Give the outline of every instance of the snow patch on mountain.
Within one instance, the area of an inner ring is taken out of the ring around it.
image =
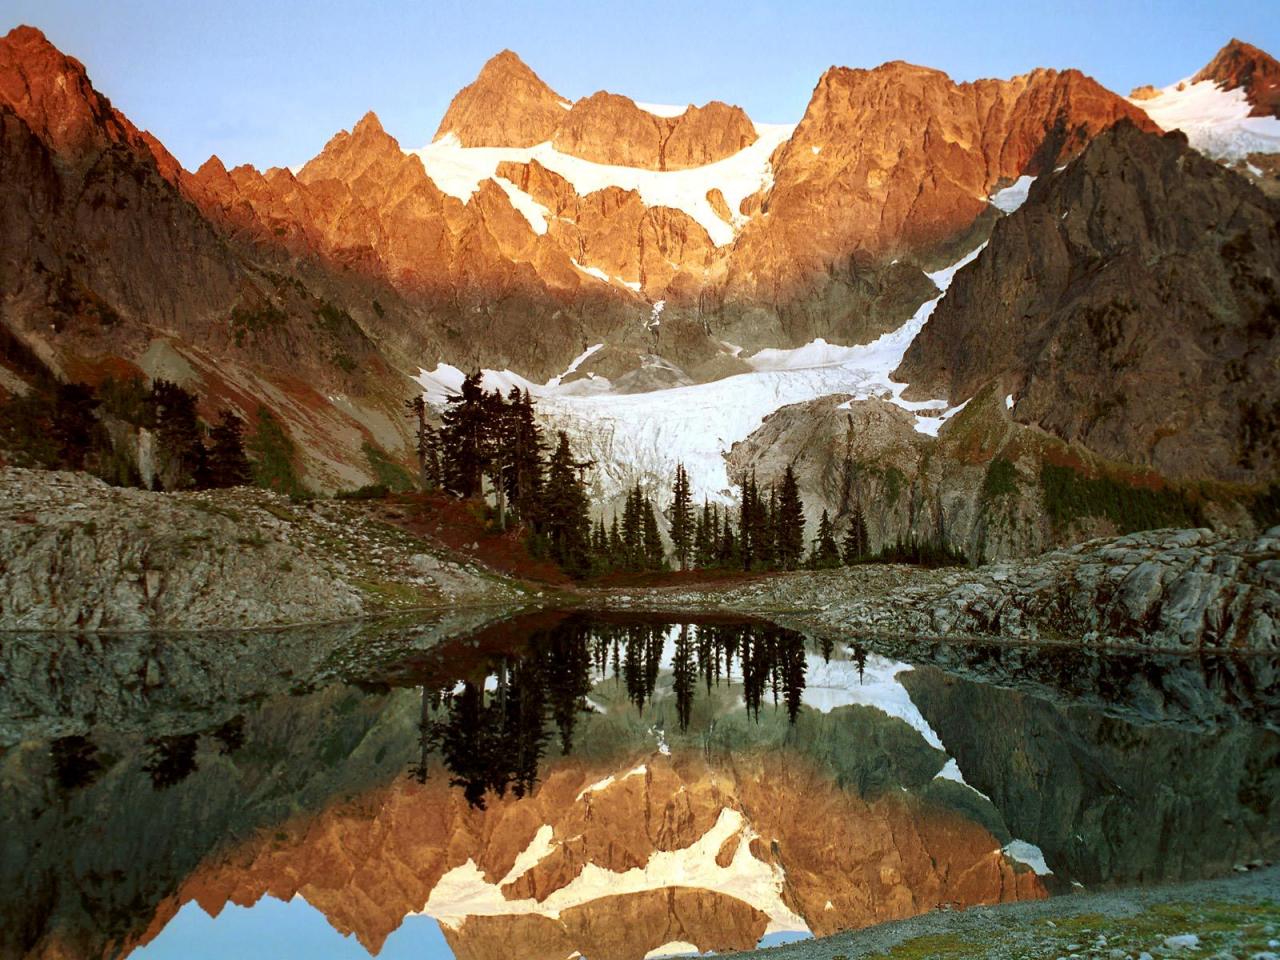
[[[1017,210],[1027,199],[1030,188],[1036,177],[1028,175],[1022,175],[1013,184],[997,191],[989,199],[990,203],[1007,215]]]
[[[781,867],[758,860],[750,851],[751,842],[759,837],[740,811],[724,807],[714,825],[692,845],[683,849],[654,851],[645,865],[621,872],[608,870],[594,863],[586,863],[574,879],[542,899],[507,899],[499,885],[488,881],[473,859],[447,872],[437,881],[420,913],[431,916],[450,929],[458,929],[469,916],[539,915],[557,920],[563,911],[600,899],[676,887],[701,889],[739,899],[770,917],[766,932],[798,931],[809,933],[808,925],[782,899],[786,876]],[[737,839],[735,852],[726,867],[717,863],[717,856],[728,841]]]
[[[530,195],[505,178],[494,176],[494,180],[504,191],[515,209],[522,214],[529,223],[535,234],[542,235],[548,231],[548,222],[551,216],[550,210],[540,204]]]
[[[1049,868],[1042,852],[1039,847],[1026,841],[1014,839],[1002,848],[1002,853],[1010,860],[1024,864],[1030,867],[1036,875],[1041,876],[1050,875],[1054,872]]]
[[[1185,133],[1191,146],[1214,159],[1232,161],[1244,158],[1251,153],[1280,153],[1280,119],[1272,117],[1249,117],[1251,107],[1243,89],[1224,90],[1214,81],[1206,80],[1195,83],[1185,80],[1164,88],[1150,99],[1129,99],[1130,103],[1143,110],[1158,126],[1167,131],[1178,129]]]
[[[529,148],[487,147],[464,148],[452,132],[419,150],[408,151],[421,159],[428,175],[442,191],[467,203],[484,179],[495,178],[497,167],[504,160],[525,163],[534,160],[568,180],[581,196],[612,186],[637,191],[646,205],[672,207],[684,211],[706,229],[713,242],[718,246],[730,243],[748,219],[736,212],[729,224],[718,215],[707,198],[708,191],[719,189],[731,211],[738,211],[743,198],[772,185],[771,153],[791,136],[795,124],[755,124],[757,141],[725,159],[698,167],[674,171],[656,171],[635,167],[596,163],[559,152],[548,141]],[[516,206],[532,223],[541,213]]]

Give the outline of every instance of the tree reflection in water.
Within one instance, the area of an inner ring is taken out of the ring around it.
[[[654,700],[661,670],[670,670],[678,724],[682,732],[688,730],[699,677],[708,691],[722,683],[741,684],[746,712],[758,721],[761,705],[768,695],[775,706],[784,705],[792,723],[798,714],[805,682],[805,642],[801,633],[767,624],[610,624],[573,618],[532,634],[522,652],[498,655],[466,677],[423,685],[423,705],[420,723],[420,755],[409,768],[410,777],[425,782],[431,757],[435,752],[471,805],[484,809],[487,795],[522,797],[535,786],[539,765],[554,729],[558,733],[560,752],[571,753],[578,715],[593,711],[586,698],[597,682],[612,679],[640,712]]]

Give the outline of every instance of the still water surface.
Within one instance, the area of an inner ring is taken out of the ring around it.
[[[522,958],[617,960],[756,947],[949,907],[1043,897],[1071,889],[1213,876],[1280,849],[1280,666],[1274,657],[1177,656],[807,635],[762,621],[549,612],[493,623],[453,620],[254,635],[87,637],[9,636],[0,641],[0,956],[509,958],[516,943]]]

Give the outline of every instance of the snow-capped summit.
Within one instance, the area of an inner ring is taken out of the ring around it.
[[[1280,63],[1264,51],[1233,38],[1208,64],[1193,76],[1160,89],[1150,86],[1139,87],[1130,93],[1129,101],[1142,109],[1164,130],[1180,130],[1186,134],[1192,146],[1215,159],[1231,161],[1247,159],[1251,154],[1280,154]]]

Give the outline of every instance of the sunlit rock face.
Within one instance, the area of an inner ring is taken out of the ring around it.
[[[1250,115],[1257,117],[1273,116],[1280,117],[1280,63],[1275,58],[1251,44],[1233,38],[1213,59],[1192,78],[1192,84],[1208,80],[1226,91],[1242,89],[1251,107]]]

